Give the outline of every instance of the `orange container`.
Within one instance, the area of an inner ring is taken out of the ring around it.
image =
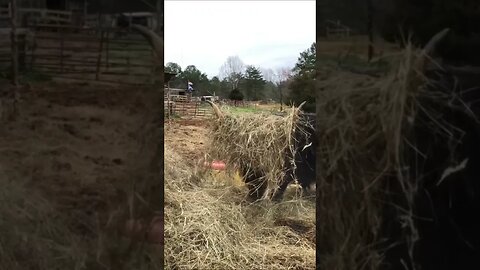
[[[214,170],[225,170],[226,166],[226,164],[222,161],[213,161],[212,163],[204,162],[204,166],[209,167]]]
[[[224,162],[220,161],[213,161],[211,165],[211,168],[215,170],[225,170],[226,166],[226,164]]]

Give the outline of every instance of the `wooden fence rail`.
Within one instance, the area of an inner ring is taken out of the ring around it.
[[[113,28],[97,29],[100,31],[91,31],[87,29],[76,28],[56,27],[54,31],[48,31],[44,29],[35,29],[27,34],[31,37],[27,40],[24,32],[19,39],[19,51],[22,67],[37,72],[43,73],[55,78],[89,81],[99,81],[122,84],[147,85],[151,84],[159,77],[155,72],[156,68],[154,55],[151,47],[146,40],[138,34],[130,32],[119,35],[118,29]],[[0,68],[5,68],[11,65],[11,45],[9,31],[5,31],[0,37]]]
[[[96,33],[87,30],[61,27],[57,27],[58,31],[50,32],[38,29],[35,33],[35,47],[29,55],[34,59],[32,68],[53,75],[59,74],[77,79],[82,76],[85,80],[110,81],[115,81],[119,83],[140,84],[150,84],[155,77],[154,70],[153,52],[146,40],[131,33],[126,37],[115,37],[116,29],[101,29]],[[90,77],[85,77],[84,74],[90,74]],[[73,29],[76,31],[68,31]]]
[[[17,12],[19,16],[17,17],[21,18],[28,14],[31,23],[39,23],[43,21],[47,21],[52,22],[58,24],[68,24],[72,22],[72,12],[70,11],[51,10],[47,9],[29,8],[18,8]],[[6,19],[11,18],[10,8],[0,8],[0,19]]]
[[[10,6],[6,8],[0,8],[0,19],[6,19],[10,21],[20,21],[12,19],[12,15],[18,14],[18,18],[27,18],[28,29],[24,29],[14,37],[19,41],[15,46],[11,39],[10,29],[0,32],[0,70],[12,65],[12,53],[18,50],[21,67],[29,70],[47,74],[54,77],[88,81],[92,80],[128,84],[144,85],[153,83],[158,77],[154,54],[150,45],[144,37],[137,33],[113,27],[96,27],[86,28],[72,25],[72,12],[43,9],[21,8],[12,14]],[[90,21],[95,17],[89,16]]]
[[[9,2],[9,7],[5,8],[0,8],[0,19],[10,19],[11,17],[10,7],[10,3]]]
[[[210,106],[202,106],[203,102],[192,100],[183,100],[171,101],[165,100],[164,103],[165,116],[169,117],[174,115],[179,116],[183,118],[212,118],[213,112]]]

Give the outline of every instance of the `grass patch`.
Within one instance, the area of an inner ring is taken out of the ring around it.
[[[243,107],[239,106],[222,106],[222,110],[224,110],[233,115],[252,114],[262,113],[264,112],[268,112],[269,110],[260,106],[247,106]]]

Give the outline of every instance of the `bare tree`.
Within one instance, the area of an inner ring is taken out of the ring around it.
[[[263,77],[266,81],[275,82],[276,78],[275,79],[276,75],[275,73],[272,69],[268,68],[270,69],[261,68],[260,70],[261,70]]]
[[[292,76],[292,72],[290,68],[284,67],[280,67],[282,68],[277,68],[275,73],[276,77],[276,83],[279,91],[280,97],[280,102],[281,108],[280,106],[280,111],[283,111],[283,90],[285,87],[288,81],[291,77]]]
[[[245,65],[241,59],[237,56],[229,56],[226,61],[221,67],[220,69],[219,78],[223,80],[225,78],[232,83],[232,88],[235,89],[237,88],[241,77],[244,72],[246,66]]]
[[[277,84],[286,82],[291,78],[292,74],[292,72],[290,68],[284,67],[280,67],[282,68],[277,68],[276,70]]]

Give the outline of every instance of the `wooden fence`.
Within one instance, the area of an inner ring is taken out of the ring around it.
[[[181,99],[174,101],[169,101],[165,99],[164,104],[165,115],[168,119],[174,116],[179,116],[183,118],[201,118],[199,119],[211,118],[213,112],[210,106],[203,102],[198,101],[193,99]]]
[[[5,20],[6,20],[10,19],[11,15],[10,14],[10,10],[9,6],[8,8],[1,8],[0,6],[0,19]]]
[[[12,58],[11,35],[11,30],[6,30],[4,31],[0,31],[0,71],[4,70],[11,65]],[[26,29],[17,29],[17,39],[19,59],[20,69],[25,69],[25,57],[26,53],[25,49],[26,39]]]
[[[33,41],[26,50],[27,65],[31,70],[47,74],[56,78],[86,81],[98,81],[112,83],[144,85],[153,83],[155,78],[155,66],[152,48],[143,37],[135,33],[121,33],[118,29],[111,28],[95,29],[86,29],[68,26],[37,25],[33,33]]]
[[[124,33],[120,35],[117,29],[83,29],[75,27],[61,26],[50,26],[40,25],[33,31],[17,31],[20,69],[32,71],[48,75],[54,78],[81,81],[94,81],[121,84],[148,85],[153,84],[158,77],[155,71],[155,58],[151,46],[143,37],[135,33]],[[11,65],[11,49],[10,30],[0,32],[0,69],[4,69]]]
[[[29,8],[19,8],[17,11],[17,19],[19,24],[23,20],[27,25],[42,24],[47,24],[66,25],[72,23],[72,11],[51,10],[47,9]],[[0,8],[0,19],[11,19],[11,13],[10,6],[6,8]]]
[[[146,39],[139,34],[122,29],[107,27],[84,28],[72,25],[72,12],[43,9],[35,9],[19,8],[16,13],[20,19],[29,28],[22,31],[17,31],[17,45],[19,57],[20,68],[43,73],[53,77],[73,80],[90,81],[94,80],[109,83],[132,84],[139,85],[152,84],[157,77],[155,73],[156,64],[153,51]],[[4,28],[0,35],[0,71],[11,65],[12,52],[10,28]],[[10,8],[0,8],[0,20],[10,22],[12,13]]]
[[[11,56],[11,52],[10,39],[7,32],[3,33],[4,32],[0,33],[0,70],[6,68],[9,64],[10,66]]]

